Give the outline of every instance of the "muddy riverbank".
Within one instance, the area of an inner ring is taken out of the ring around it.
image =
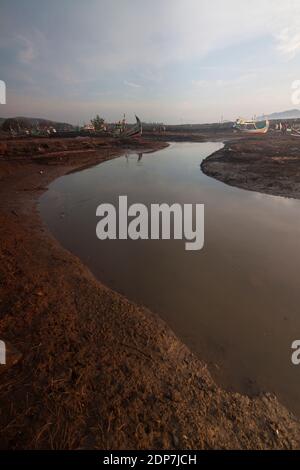
[[[235,141],[229,140],[223,149],[210,156],[202,162],[201,167],[204,173],[221,181],[230,185],[245,189],[273,195],[295,198],[300,198],[300,139],[294,137],[277,135],[273,133],[257,137],[245,137],[240,140]]]
[[[300,443],[300,423],[270,394],[252,398],[223,390],[214,383],[204,363],[193,355],[176,337],[165,323],[149,311],[133,303],[99,283],[79,260],[61,247],[45,228],[36,209],[37,199],[52,181],[59,176],[83,166],[101,162],[123,153],[127,149],[107,141],[84,139],[54,143],[43,139],[44,149],[39,140],[26,143],[1,144],[0,171],[1,184],[0,191],[0,338],[8,342],[12,352],[9,356],[9,364],[3,368],[0,377],[0,448],[20,449],[63,448],[139,449],[144,448],[158,449],[263,448],[298,448]],[[161,143],[142,140],[134,146],[144,152],[161,148]]]

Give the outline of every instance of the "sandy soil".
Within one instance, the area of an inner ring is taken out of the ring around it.
[[[100,284],[79,260],[61,247],[44,228],[36,208],[37,199],[54,178],[81,166],[103,161],[122,152],[122,146],[116,146],[111,142],[97,139],[49,141],[44,139],[1,144],[0,152],[0,338],[9,344],[9,364],[0,368],[0,447],[4,449],[139,449],[300,448],[300,423],[270,394],[254,398],[224,391],[214,383],[204,363],[193,355],[176,337],[166,324],[155,315]],[[142,140],[134,145],[145,150],[157,148],[164,144]],[[43,152],[41,144],[48,145]]]
[[[230,185],[246,189],[265,193],[273,195],[296,198],[300,198],[300,138],[273,134],[257,137],[247,137],[240,140],[227,142],[224,148],[205,159],[201,166],[204,173]]]

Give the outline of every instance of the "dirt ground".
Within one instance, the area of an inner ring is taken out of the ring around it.
[[[228,184],[234,186],[249,190],[261,192],[273,195],[295,198],[300,198],[300,138],[295,137],[278,135],[272,133],[258,137],[247,137],[240,140],[227,142],[224,148],[210,156],[204,160],[201,167],[204,173]]]
[[[5,449],[262,449],[300,448],[300,422],[270,394],[252,398],[235,393],[228,393],[214,383],[205,364],[188,350],[163,321],[149,311],[136,305],[98,282],[78,258],[63,249],[47,231],[40,218],[36,206],[38,198],[53,179],[74,169],[106,160],[122,153],[129,143],[115,144],[109,140],[93,139],[34,139],[26,141],[1,142],[0,149],[0,337],[9,345],[8,364],[0,367],[0,448]],[[147,151],[158,149],[165,143],[141,140],[130,146]]]

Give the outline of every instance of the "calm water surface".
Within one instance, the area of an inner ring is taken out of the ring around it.
[[[153,154],[129,154],[88,169],[59,178],[50,187],[40,200],[40,211],[49,228],[63,246],[80,257],[99,279],[118,291],[159,313],[173,329],[209,366],[215,378],[227,388],[249,393],[266,390],[275,392],[286,405],[300,415],[300,368],[291,364],[291,344],[294,339],[300,339],[300,201],[265,195],[230,187],[204,175],[200,168],[201,160],[221,147],[221,143],[177,143]],[[184,251],[184,241],[137,241],[123,240],[101,241],[96,238],[96,207],[103,202],[117,203],[119,195],[128,195],[128,203],[205,203],[205,245],[202,251]]]

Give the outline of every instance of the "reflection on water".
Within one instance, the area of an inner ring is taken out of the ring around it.
[[[214,376],[228,388],[248,392],[263,390],[273,391],[279,395],[281,400],[300,415],[298,392],[300,384],[300,369],[291,364],[291,342],[300,338],[299,282],[300,260],[300,205],[298,201],[258,194],[230,187],[204,175],[200,168],[201,159],[221,147],[221,143],[180,143],[150,155],[131,154],[56,180],[40,201],[40,211],[50,229],[64,246],[79,256],[99,278],[115,289],[158,312],[174,330],[199,356],[209,363]],[[128,195],[128,203],[205,203],[205,245],[202,251],[184,251],[184,241],[165,240],[149,241],[142,240],[100,241],[96,238],[96,207],[103,202],[117,203],[119,195]]]

